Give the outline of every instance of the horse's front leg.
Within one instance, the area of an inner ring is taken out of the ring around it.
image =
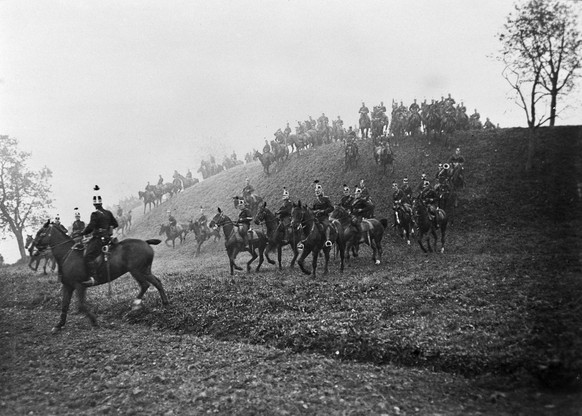
[[[418,238],[417,238],[419,245],[425,254],[427,251],[424,246],[422,241],[424,236],[423,235],[419,230]]]
[[[311,271],[307,270],[304,265],[304,261],[311,251],[311,247],[305,247],[305,245],[300,256],[297,262],[301,270],[304,274],[309,275],[311,274]]]
[[[235,248],[231,250],[230,249],[229,256],[231,271],[231,276],[233,273],[233,269],[240,270],[238,271],[244,270],[234,262],[238,253],[238,250]]]
[[[315,249],[314,249],[312,253],[312,269],[313,277],[316,278],[316,271],[319,254],[319,250]]]
[[[59,331],[65,326],[68,312],[73,291],[74,291],[74,287],[67,285],[62,284],[62,295],[61,314],[59,323],[51,329],[53,334]]]

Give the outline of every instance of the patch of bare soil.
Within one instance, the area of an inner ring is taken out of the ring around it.
[[[479,414],[501,415],[518,414],[562,415],[577,414],[573,409],[582,409],[582,404],[574,394],[553,394],[522,390],[511,393],[497,391],[490,386],[480,386],[479,380],[470,380],[456,375],[386,365],[380,366],[339,361],[313,354],[294,354],[288,351],[236,343],[219,342],[210,338],[154,330],[122,320],[106,323],[94,331],[83,316],[71,314],[68,326],[58,335],[50,335],[50,329],[58,315],[45,309],[14,305],[3,305],[0,322],[1,362],[0,414],[9,415],[95,414],[126,415],[136,414],[169,415],[210,413],[233,414],[361,414],[421,415],[432,414],[460,415]]]

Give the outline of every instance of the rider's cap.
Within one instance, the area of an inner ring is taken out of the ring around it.
[[[460,152],[460,148],[456,148],[456,151],[459,152]]]
[[[315,185],[315,191],[322,191],[322,187],[319,183],[319,180],[316,180],[314,181]]]
[[[345,184],[343,185],[343,189],[344,191],[348,191],[350,190],[347,184]]]
[[[362,192],[360,187],[358,186],[356,186],[355,189],[355,194],[360,194]]]
[[[286,187],[283,187],[283,199],[285,199],[289,198],[289,193],[286,189]]]
[[[93,204],[95,205],[102,204],[102,198],[101,196],[96,194],[96,195],[93,196]],[[93,191],[99,191],[100,189],[98,185],[95,185],[93,189],[95,190]]]
[[[60,221],[60,216],[57,214],[55,218],[55,221]]]
[[[423,172],[421,176],[423,179],[426,178],[426,174],[424,173]]]
[[[396,187],[398,186],[397,182],[395,181],[393,181],[392,185]]]
[[[240,207],[245,205],[245,203],[244,199],[239,199],[238,206]]]
[[[75,208],[74,209],[74,216],[76,217],[80,217],[80,212],[79,212],[77,207]]]
[[[444,169],[447,170],[451,167],[450,166],[448,163],[445,163],[443,166]]]
[[[406,177],[404,177],[403,180],[404,183],[407,183],[408,182],[408,178]]]
[[[438,164],[439,168],[442,168],[444,166],[442,165],[444,164],[440,163]]]
[[[429,186],[430,184],[431,183],[427,180],[426,179],[423,183],[424,186]]]

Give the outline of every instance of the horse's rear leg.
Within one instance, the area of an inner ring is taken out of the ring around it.
[[[161,282],[151,271],[151,267],[143,276],[145,280],[139,278],[132,274],[136,279],[140,285],[141,289],[142,289],[136,298],[141,300],[144,295],[148,289],[150,284],[154,286],[158,291],[160,295],[163,305],[169,304],[168,298]]]
[[[52,333],[55,333],[61,330],[65,326],[68,312],[73,291],[74,291],[74,287],[66,285],[62,285],[62,295],[61,314],[59,323],[54,327],[52,329]]]
[[[297,262],[301,270],[304,274],[309,275],[311,274],[311,271],[307,270],[304,265],[304,261],[311,251],[311,249],[306,247],[304,247],[302,252]]]
[[[94,327],[97,326],[97,322],[95,314],[91,311],[86,302],[86,288],[81,286],[77,290],[77,294],[79,305],[79,311],[85,314],[89,319],[91,323]]]

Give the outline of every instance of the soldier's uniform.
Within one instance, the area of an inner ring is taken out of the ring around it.
[[[330,235],[330,228],[329,215],[334,209],[333,205],[331,201],[328,197],[324,195],[322,187],[319,183],[319,181],[315,181],[315,189],[316,197],[313,203],[311,208],[314,213],[316,218],[323,226],[326,237],[326,246],[331,246]]]
[[[118,223],[111,211],[105,209],[102,205],[102,200],[101,196],[97,195],[93,197],[93,203],[95,210],[91,215],[89,223],[82,232],[83,236],[91,234],[92,236],[87,245],[84,258],[88,274],[88,280],[81,283],[87,286],[95,285],[95,278],[97,275],[97,266],[95,263],[96,259],[101,255],[103,246],[109,243],[113,230],[118,227]],[[99,187],[95,186],[94,190],[99,192]]]
[[[252,215],[250,211],[247,207],[243,200],[239,200],[239,208],[240,210],[237,223],[239,227],[239,234],[243,239],[244,245],[248,245],[248,232],[250,228],[252,219]]]
[[[348,186],[344,183],[343,194],[344,194],[341,199],[340,202],[340,206],[349,211],[351,210],[354,199],[354,197],[350,194],[350,190]]]
[[[75,220],[72,225],[71,233],[71,237],[77,241],[81,239],[83,230],[84,230],[86,226],[85,222],[80,219],[80,214],[79,212],[75,212]]]

